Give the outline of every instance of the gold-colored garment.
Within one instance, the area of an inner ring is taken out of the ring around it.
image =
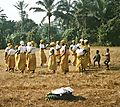
[[[18,70],[18,54],[16,52],[15,57],[15,69]]]
[[[8,56],[9,55],[5,56],[5,61],[7,68],[8,66]]]
[[[86,52],[85,57],[85,59],[86,67],[90,65],[91,64],[90,55],[90,48],[87,44],[85,47]]]
[[[45,54],[44,49],[40,49],[40,61],[41,65],[45,64],[47,61],[46,55]]]
[[[8,56],[8,62],[7,60],[8,66],[9,69],[14,69],[15,65],[15,55],[12,55]]]
[[[77,55],[77,60],[76,63],[77,61],[76,65],[77,69],[78,70],[83,68],[83,63],[84,57],[80,55],[78,57]]]
[[[72,60],[72,64],[75,66],[76,66],[77,54],[74,52],[72,52],[72,58],[73,56]]]
[[[55,52],[56,58],[56,62],[59,63],[60,63],[60,50],[56,50],[56,54]]]
[[[27,67],[29,71],[32,71],[36,69],[36,58],[35,54],[28,54],[27,57],[28,57],[27,62]]]
[[[61,55],[61,62],[60,63],[62,71],[63,72],[69,71],[68,58],[69,54],[69,50],[66,50],[66,52],[63,52]]]
[[[54,53],[53,55],[51,55],[49,56],[48,65],[48,70],[57,70],[57,68],[56,57]]]
[[[22,53],[18,54],[18,69],[22,71],[24,71],[26,66],[26,54],[25,53]]]

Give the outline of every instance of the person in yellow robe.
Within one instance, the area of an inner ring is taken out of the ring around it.
[[[91,63],[90,54],[90,47],[88,41],[89,40],[84,40],[84,44],[85,44],[84,48],[86,51],[86,57],[85,58],[86,66],[90,67]]]
[[[86,62],[86,52],[85,48],[84,41],[83,39],[80,39],[80,49],[77,49],[77,53],[76,51],[77,55],[77,68],[79,68],[79,71],[83,71],[82,72],[86,70],[87,65]]]
[[[36,57],[35,53],[36,49],[34,46],[35,42],[34,44],[34,41],[31,41],[30,45],[31,43],[31,45],[27,51],[28,58],[27,61],[27,70],[29,71],[33,71],[34,74],[36,67]]]
[[[15,54],[15,69],[17,72],[18,68],[18,56],[17,51],[18,53],[18,47],[20,46],[16,45],[15,48],[16,53]]]
[[[56,52],[55,50],[56,59],[58,66],[60,63],[60,47],[61,49],[60,42],[58,41],[56,41]]]
[[[76,66],[78,71],[81,72],[82,71],[83,73],[84,69],[84,55],[85,53],[83,49],[80,49],[78,46],[78,49],[76,51],[77,57]]]
[[[31,47],[31,42],[27,42],[26,51],[27,49],[26,56],[26,65],[28,65],[28,52],[30,51]]]
[[[77,47],[75,43],[75,40],[72,40],[72,45],[71,43],[70,48],[72,56],[72,65],[75,66],[76,64],[77,55],[76,54]]]
[[[68,59],[70,52],[69,54],[69,50],[65,44],[65,41],[63,39],[61,42],[62,46],[60,50],[61,61],[60,64],[62,72],[64,72],[65,75],[67,72],[69,72],[69,68]]]
[[[40,46],[39,44],[40,50],[40,65],[42,66],[47,62],[47,58],[44,51],[45,49],[44,40],[40,40]]]
[[[54,48],[55,44],[56,43],[52,42],[50,44],[51,47],[49,51],[49,55],[48,66],[48,70],[51,71],[52,70],[53,72],[54,74],[57,69],[57,64],[56,60],[55,49]]]
[[[11,43],[10,48],[8,52],[8,70],[14,72],[15,62],[15,54],[16,52],[13,48],[12,44]]]
[[[7,67],[6,71],[8,71],[8,52],[10,49],[11,43],[7,43],[7,46],[5,50],[5,59],[6,67]]]
[[[26,50],[27,52],[26,47],[24,44],[24,41],[20,41],[20,46],[18,48],[18,69],[23,73],[24,73],[26,66]]]

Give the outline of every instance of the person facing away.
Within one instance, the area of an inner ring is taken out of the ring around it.
[[[54,74],[57,69],[57,65],[55,51],[55,47],[54,49],[55,44],[56,43],[52,42],[50,44],[49,56],[48,65],[48,71],[52,71]]]
[[[36,68],[36,55],[35,54],[36,50],[35,43],[36,42],[32,41],[30,42],[30,46],[27,52],[28,56],[27,65],[27,69],[28,71],[32,71],[32,73],[34,73]]]
[[[99,53],[99,50],[96,50],[96,54],[93,59],[94,61],[94,66],[95,68],[95,63],[98,62],[98,66],[100,69],[100,61],[101,57]]]
[[[61,64],[60,63],[60,48],[61,50],[60,42],[58,41],[56,41],[56,51],[55,52],[57,65]]]
[[[15,55],[16,51],[13,49],[13,45],[11,43],[10,48],[8,52],[8,70],[14,72],[15,62]]]
[[[109,48],[106,49],[106,55],[105,53],[106,58],[104,62],[104,63],[107,67],[107,70],[109,70],[109,68],[110,56]]]
[[[39,44],[40,50],[40,65],[42,68],[45,63],[46,65],[47,59],[46,55],[44,51],[46,47],[45,48],[44,41],[45,40],[40,40],[40,46]]]
[[[72,45],[71,43],[70,48],[72,56],[72,60],[70,61],[72,61],[72,65],[75,66],[76,64],[77,54],[76,53],[77,47],[75,43],[75,40],[72,40]]]
[[[5,50],[5,59],[6,67],[7,67],[6,71],[8,71],[8,52],[10,49],[11,43],[7,43],[7,46]]]
[[[62,40],[61,42],[62,46],[60,50],[60,54],[61,58],[60,65],[62,72],[64,72],[65,75],[68,71],[69,73],[69,67],[68,60],[69,54],[69,50],[65,43],[65,40]]]
[[[26,67],[26,51],[27,51],[26,47],[24,43],[24,41],[20,41],[20,46],[18,48],[18,68],[23,74],[25,69]]]

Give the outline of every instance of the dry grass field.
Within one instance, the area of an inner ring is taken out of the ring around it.
[[[57,72],[54,74],[48,72],[46,65],[44,68],[40,68],[38,51],[36,52],[37,56],[37,68],[35,73],[34,74],[27,72],[23,74],[18,71],[13,72],[15,73],[5,71],[4,51],[2,49],[0,52],[0,107],[120,107],[120,47],[110,47],[111,56],[110,69],[111,70],[106,70],[104,64],[103,65],[104,57],[105,56],[100,56],[102,57],[101,62],[101,67],[99,70],[96,65],[96,67],[91,66],[89,70],[88,69],[86,73],[80,73],[76,71],[74,66],[70,65],[70,69],[69,73],[65,75],[61,72],[59,66]],[[50,101],[45,100],[45,97],[47,93],[54,89],[62,87],[65,87],[68,86],[74,89],[73,95],[75,96],[75,99],[71,100],[48,100]],[[100,49],[100,54],[104,54],[106,49],[106,47],[92,47],[91,50],[91,59],[92,59],[95,53],[96,49]]]

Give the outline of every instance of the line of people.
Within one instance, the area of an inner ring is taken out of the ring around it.
[[[73,40],[71,46],[70,44],[70,48],[67,44],[65,40],[58,41],[55,43],[56,42],[51,42],[49,45],[49,49],[48,66],[48,71],[53,71],[51,72],[55,73],[57,69],[57,66],[60,66],[61,69],[64,74],[66,74],[68,71],[69,73],[69,56],[71,53],[72,58],[71,62],[73,66],[76,66],[77,70],[82,72],[86,70],[87,67],[90,67],[91,63],[90,54],[90,47],[88,41],[88,40],[79,39],[81,40],[76,45],[75,40]],[[6,49],[5,50],[5,59],[7,67],[7,70],[11,71],[15,71],[14,70],[15,67],[15,70],[19,70],[23,73],[25,71],[26,67],[28,71],[32,71],[34,74],[36,67],[36,57],[37,57],[35,53],[36,53],[36,49],[34,41],[28,42],[26,47],[25,44],[23,41],[20,41],[20,46],[16,46],[16,47],[14,50],[12,43],[8,43],[7,45],[8,45]],[[45,53],[46,47],[48,50],[48,48],[45,44],[44,40],[40,40],[39,50],[40,62],[40,66],[43,67],[47,62],[47,58]],[[94,58],[94,65],[95,67],[95,62],[98,61],[98,65],[100,68],[100,58],[98,50]],[[108,69],[109,67],[109,65],[108,65],[109,61],[107,60],[104,62],[107,66]],[[108,50],[107,52],[107,56],[110,60],[110,55]]]
[[[35,45],[34,41],[28,42],[26,47],[23,41],[20,41],[20,45],[15,47],[15,50],[12,43],[8,43],[7,46],[7,48],[5,50],[5,60],[7,68],[6,71],[14,71],[14,69],[16,70],[20,70],[23,74],[27,66],[27,70],[32,71],[34,74],[36,67],[36,57],[35,53],[36,49],[34,45]]]

